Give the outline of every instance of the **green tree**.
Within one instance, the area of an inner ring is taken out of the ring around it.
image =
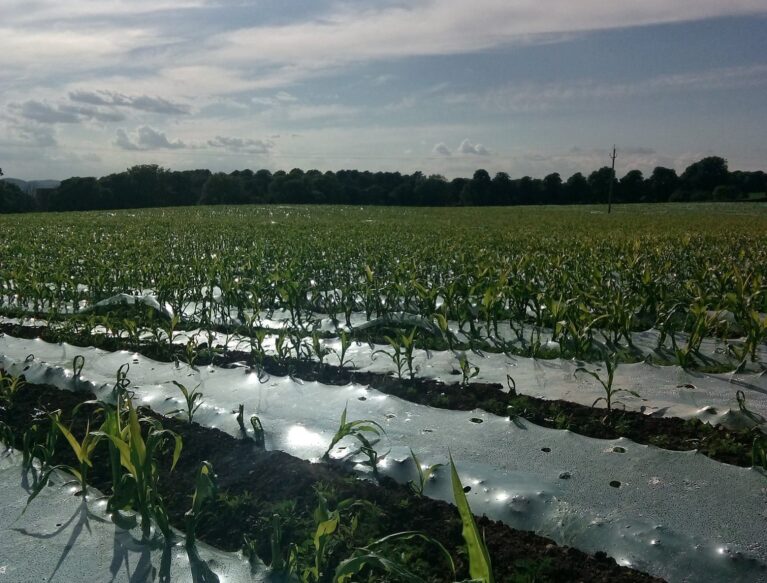
[[[711,193],[718,186],[728,184],[730,176],[728,169],[727,161],[721,157],[711,156],[692,164],[686,168],[680,178],[680,186],[683,190],[692,191],[700,191]]]
[[[620,179],[619,186],[619,200],[626,202],[639,202],[646,199],[648,191],[648,186],[641,171],[637,170],[630,170],[624,177]]]
[[[668,201],[673,193],[677,190],[679,183],[679,179],[675,170],[668,168],[658,166],[653,170],[652,174],[648,180],[648,190],[650,199],[654,202],[664,202]]]
[[[561,201],[563,190],[563,182],[560,174],[555,172],[548,175],[543,179],[543,192],[544,202],[547,204],[559,204]]]
[[[33,198],[21,190],[17,185],[0,179],[0,213],[11,213],[26,212],[35,210],[35,202]]]
[[[578,204],[588,202],[590,201],[592,197],[591,188],[587,180],[582,173],[578,172],[568,178],[567,182],[565,184],[565,200],[566,204]]]
[[[242,181],[238,176],[230,175],[223,173],[215,173],[210,176],[203,186],[199,203],[204,204],[241,204],[246,202],[246,196],[244,190]]]
[[[591,173],[588,178],[588,182],[592,193],[592,202],[599,202],[597,203],[607,202],[609,194],[611,181],[614,188],[617,184],[611,167],[605,166]]]
[[[57,189],[49,195],[48,203],[49,209],[53,211],[70,211],[109,208],[108,194],[97,179],[93,177],[74,177],[62,181]]]

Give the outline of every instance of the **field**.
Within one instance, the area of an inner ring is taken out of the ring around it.
[[[532,207],[433,209],[334,207],[218,207],[0,216],[0,438],[8,448],[0,468],[2,490],[0,567],[13,582],[45,547],[40,577],[62,576],[78,557],[113,552],[111,567],[94,561],[82,580],[260,581],[277,572],[294,581],[655,581],[767,581],[767,374],[767,207],[760,203],[616,206],[608,216],[603,207]],[[45,525],[46,512],[59,516],[68,508],[54,530]],[[98,523],[99,537],[81,527],[89,518]],[[103,536],[116,541],[103,550]]]

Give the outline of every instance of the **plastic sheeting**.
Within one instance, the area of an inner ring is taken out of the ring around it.
[[[465,485],[471,486],[469,500],[475,513],[483,513],[519,528],[529,529],[590,552],[604,550],[620,562],[674,581],[716,582],[727,581],[767,581],[767,540],[764,535],[767,518],[767,479],[759,471],[726,465],[694,453],[672,452],[624,440],[598,440],[475,411],[461,412],[429,408],[388,396],[359,385],[333,387],[273,377],[263,384],[245,369],[206,368],[196,371],[187,366],[161,363],[125,352],[114,353],[5,337],[0,340],[1,364],[14,374],[25,373],[30,382],[49,383],[68,389],[86,387],[107,399],[118,367],[128,361],[137,401],[163,413],[182,407],[181,393],[171,383],[172,379],[202,391],[205,400],[194,421],[238,435],[235,417],[237,405],[243,403],[246,415],[258,414],[266,430],[268,446],[314,461],[321,456],[336,429],[342,409],[348,404],[350,419],[373,419],[386,427],[387,435],[377,447],[384,456],[380,471],[403,482],[416,476],[407,448],[413,447],[423,464],[444,463],[451,450]],[[448,474],[442,470],[426,489],[428,496],[451,500]],[[78,353],[86,358],[82,378],[75,379],[67,368]],[[350,443],[341,443],[333,457],[354,457]],[[23,362],[28,354],[35,354],[34,360]]]
[[[159,534],[147,542],[142,542],[140,528],[125,530],[114,525],[105,513],[106,501],[96,489],[90,489],[87,501],[73,495],[77,488],[67,484],[71,477],[59,472],[51,479],[53,485],[44,489],[22,515],[30,489],[31,473],[23,473],[20,454],[4,452],[0,443],[0,558],[0,581],[19,582],[53,581],[87,583],[143,583],[162,580],[186,583],[203,580],[236,583],[267,581],[267,569],[261,564],[251,571],[251,565],[238,554],[223,552],[198,542],[196,552],[188,553],[182,540],[168,546]],[[217,579],[200,577],[214,573]]]

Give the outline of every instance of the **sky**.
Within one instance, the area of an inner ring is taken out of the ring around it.
[[[681,169],[707,155],[726,157],[732,170],[767,169],[767,0],[382,0],[0,0],[0,165],[7,176],[29,179],[101,176],[147,162],[176,170],[203,168],[227,172],[242,168],[397,171],[469,177],[478,167],[515,176],[586,173],[608,164],[613,143],[617,146],[616,173],[639,169],[648,174],[658,165]]]

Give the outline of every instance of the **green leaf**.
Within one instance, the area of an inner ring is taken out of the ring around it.
[[[468,550],[470,576],[474,579],[486,583],[494,583],[490,559],[486,545],[479,531],[465,494],[453,460],[450,454],[451,479],[454,498],[461,518],[463,527],[462,534]]]

